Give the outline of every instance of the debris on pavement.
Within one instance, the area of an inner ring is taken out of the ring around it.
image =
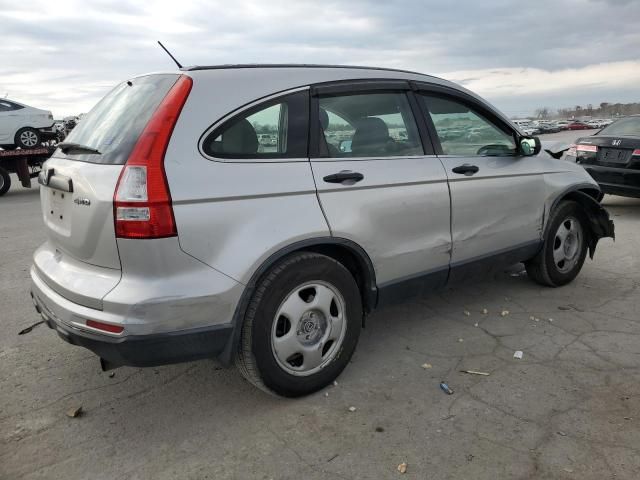
[[[553,322],[553,318],[549,318],[548,320],[549,322]]]
[[[347,409],[351,412],[355,412],[357,410],[355,406],[351,406]]]
[[[72,408],[67,411],[66,415],[71,418],[75,418],[81,416],[83,412],[82,407],[83,406],[78,406]]]
[[[474,327],[479,327],[479,323],[477,321],[475,324],[474,322]]]
[[[534,316],[530,316],[529,319],[529,320],[534,321],[535,319],[535,317]]]
[[[572,307],[567,305],[563,305],[556,307],[560,310],[567,311],[572,309]]]
[[[375,431],[379,433],[384,432],[384,428],[380,426],[379,426],[375,428]]]
[[[474,455],[470,454],[469,453],[466,457],[466,460],[469,462],[473,461],[474,457]]]
[[[459,338],[458,341],[460,343],[464,342],[464,339],[463,338]]]
[[[470,311],[466,310],[464,310],[464,314],[465,316],[469,316],[471,315]]]
[[[334,386],[338,386],[338,382],[336,381],[334,381],[333,384]]]
[[[424,363],[423,365],[422,363],[422,368],[425,369],[431,369],[432,367],[432,365],[428,363]]]
[[[36,327],[46,322],[43,320],[40,321],[35,323],[30,326],[25,328],[19,332],[18,331],[18,335],[23,335],[29,333]]]
[[[482,309],[482,314],[486,314],[484,315],[488,314],[488,310],[485,308]]]
[[[520,359],[524,358],[523,357],[523,351],[515,351],[513,358]]]
[[[108,376],[110,377],[108,378],[114,378],[116,373],[114,372],[116,371],[111,371],[113,372],[110,372]]]
[[[491,374],[487,372],[476,371],[472,370],[460,370],[461,373],[465,373],[475,375],[485,376],[489,376]]]
[[[557,434],[561,436],[567,436],[567,433],[566,433],[562,431],[558,431]]]
[[[510,312],[508,310],[504,310],[502,311],[501,311],[500,315],[503,317],[508,316]]]
[[[407,465],[404,461],[403,463],[399,464],[397,468],[398,472],[402,474],[405,474],[407,470]]]
[[[451,395],[454,393],[453,390],[451,390],[447,383],[446,384],[443,380],[440,384],[440,388],[446,393],[449,395]]]

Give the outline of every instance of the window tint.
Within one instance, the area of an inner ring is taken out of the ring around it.
[[[307,156],[308,92],[299,92],[253,108],[226,122],[207,136],[203,143],[203,149],[205,153],[214,157],[231,158],[301,158]]]
[[[640,136],[640,116],[636,117],[629,117],[622,119],[618,120],[610,125],[606,127],[597,134],[599,135],[618,135],[622,136],[627,135]]]
[[[0,112],[18,110],[24,108],[23,106],[10,102],[6,100],[0,100]]]
[[[402,93],[379,93],[377,94],[358,94],[341,96],[323,97],[319,98],[320,156],[333,158],[348,157],[380,157],[424,155],[417,127],[406,95]]]
[[[462,155],[466,156],[485,155],[514,155],[517,150],[513,134],[505,132],[493,122],[464,104],[453,99],[427,95],[420,95],[433,122],[442,147],[443,155]]]
[[[67,155],[67,159],[104,164],[124,164],[128,158],[150,118],[179,76],[174,74],[161,74],[138,77],[122,83],[116,87],[94,106],[72,131],[66,139],[67,142],[84,145],[99,150],[102,155],[84,154]]]

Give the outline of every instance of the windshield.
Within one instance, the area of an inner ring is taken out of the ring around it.
[[[113,89],[86,115],[82,119],[65,140],[65,142],[78,144],[98,151],[102,154],[95,154],[78,151],[68,151],[65,158],[87,162],[106,164],[125,164],[140,135],[157,107],[178,78],[177,74],[163,74],[140,77],[124,82]],[[62,155],[58,149],[57,156]]]
[[[598,135],[629,136],[640,136],[640,116],[635,117],[630,117],[621,119],[606,127],[598,133]]]

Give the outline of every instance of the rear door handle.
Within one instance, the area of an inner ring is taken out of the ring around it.
[[[350,170],[345,170],[338,173],[328,175],[322,178],[326,183],[343,183],[349,181],[351,184],[356,183],[364,179],[364,175],[358,172],[348,171]]]
[[[463,174],[467,176],[469,176],[473,175],[479,171],[479,167],[472,165],[468,164],[464,164],[453,168],[452,170],[454,173]]]

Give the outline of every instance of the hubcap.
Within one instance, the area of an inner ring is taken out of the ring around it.
[[[559,272],[566,273],[572,269],[579,260],[582,247],[582,243],[584,239],[581,225],[575,217],[567,217],[560,225],[554,238],[553,249],[553,255],[554,263]]]
[[[20,135],[20,139],[23,144],[27,146],[35,146],[37,142],[37,136],[34,132],[30,131],[25,131]]]
[[[329,364],[339,351],[346,332],[346,315],[344,299],[336,287],[325,281],[314,281],[297,287],[289,293],[281,304],[275,316],[272,327],[271,344],[274,357],[280,367],[292,375],[301,376],[312,375]]]

